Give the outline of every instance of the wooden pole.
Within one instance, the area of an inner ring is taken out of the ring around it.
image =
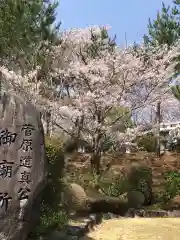
[[[156,151],[157,157],[159,160],[160,156],[160,128],[161,116],[161,112],[160,108],[161,102],[159,101],[157,102],[156,115]]]
[[[2,100],[2,72],[0,72],[0,100]]]
[[[127,35],[125,31],[125,46],[127,49]]]

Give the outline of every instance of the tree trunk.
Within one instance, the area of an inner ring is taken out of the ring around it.
[[[100,163],[102,151],[101,141],[103,136],[100,129],[97,129],[97,135],[96,133],[93,139],[93,143],[91,159],[91,170],[94,171],[95,171],[95,173],[99,175],[100,173]]]
[[[50,127],[51,119],[51,112],[50,111],[46,113],[46,125],[47,123],[46,135],[49,136],[51,135],[51,130],[50,129],[51,125]]]
[[[100,173],[100,165],[101,155],[97,153],[92,153],[91,158],[91,170],[97,174],[99,175]]]

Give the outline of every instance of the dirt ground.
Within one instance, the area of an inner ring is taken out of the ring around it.
[[[92,232],[80,240],[180,240],[180,219],[176,218],[134,218],[132,219],[121,219],[105,220],[102,224],[98,226],[96,230]]]

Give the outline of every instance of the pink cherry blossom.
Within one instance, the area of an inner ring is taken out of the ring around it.
[[[133,134],[125,132],[112,132],[113,125],[121,122],[123,115],[118,117],[118,119],[108,122],[107,119],[109,112],[113,107],[128,107],[131,113],[142,113],[143,109],[148,109],[160,99],[165,106],[167,101],[173,101],[169,86],[169,78],[173,76],[175,63],[172,59],[179,54],[179,49],[178,44],[174,45],[170,49],[166,46],[149,49],[142,45],[139,46],[136,51],[131,46],[125,49],[116,46],[114,50],[110,51],[106,48],[101,49],[96,57],[93,58],[87,55],[87,47],[92,45],[91,31],[100,36],[100,28],[95,26],[90,28],[67,31],[62,36],[63,42],[58,45],[53,46],[46,52],[47,58],[52,60],[46,74],[46,78],[36,80],[38,72],[41,66],[38,66],[36,70],[30,72],[23,76],[17,73],[8,71],[5,67],[1,66],[0,70],[3,75],[3,80],[11,91],[18,93],[23,98],[30,101],[37,106],[40,110],[51,111],[52,120],[53,124],[60,127],[66,132],[77,137],[86,140],[92,146],[93,154],[100,155],[102,150],[102,143],[106,136],[111,136],[114,142],[123,143],[133,140],[140,130],[136,129]],[[45,93],[41,93],[42,86]]]

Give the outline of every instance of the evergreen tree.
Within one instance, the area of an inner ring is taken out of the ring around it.
[[[92,44],[88,45],[86,50],[89,56],[92,56],[90,57],[94,58],[100,55],[102,50],[108,49],[106,50],[110,51],[113,51],[115,46],[116,46],[116,41],[115,43],[116,35],[112,40],[109,35],[106,28],[101,28],[99,33],[94,33],[92,29],[91,34],[91,36]]]
[[[171,87],[172,92],[176,99],[180,101],[180,85],[175,85]]]
[[[31,54],[35,47],[43,40],[53,41],[56,39],[58,31],[60,24],[56,26],[54,25],[55,19],[55,12],[58,5],[56,2],[50,4],[50,0],[1,0],[0,3],[0,57],[1,61],[5,59],[12,59],[17,57],[21,53],[26,54]]]
[[[151,19],[149,19],[148,30],[148,35],[144,35],[144,40],[145,44],[156,45],[166,44],[170,45],[176,41],[180,36],[180,0],[175,0],[172,7],[168,6],[167,6],[163,3],[161,11],[157,13],[157,17],[155,20],[151,21]]]
[[[175,0],[173,1],[173,5],[172,7],[168,6],[166,6],[163,2],[161,12],[157,12],[157,17],[156,19],[152,21],[149,18],[148,31],[148,35],[144,35],[144,43],[148,46],[153,46],[166,44],[170,46],[174,43],[179,39],[180,39],[180,0]],[[177,63],[175,67],[175,78],[178,74],[179,76],[180,68],[180,55],[174,59]]]

